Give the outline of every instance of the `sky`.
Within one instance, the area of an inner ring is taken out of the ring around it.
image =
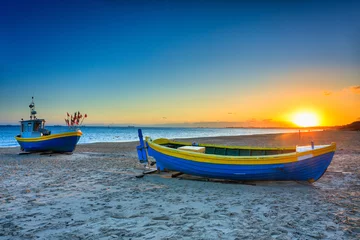
[[[122,125],[247,126],[267,127],[287,126],[299,112],[316,114],[320,126],[341,125],[360,120],[360,1],[195,1],[134,1],[100,0],[78,1],[15,1],[0,2],[0,119],[0,124],[17,124],[21,118],[27,119],[29,115],[29,103],[34,95],[38,118],[45,118],[48,124],[63,124],[67,113],[78,111],[89,114],[85,124],[105,125],[118,124]]]

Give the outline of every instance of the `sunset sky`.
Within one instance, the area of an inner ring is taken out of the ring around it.
[[[63,124],[67,112],[80,111],[89,115],[86,124],[121,124],[126,125],[183,124],[201,123],[205,125],[226,122],[226,126],[288,126],[287,122],[294,122],[295,115],[301,113],[314,114],[317,118],[317,125],[341,125],[360,120],[360,1],[149,1],[93,0],[89,1],[1,1],[0,7],[0,124],[16,124],[20,119],[29,117],[29,103],[34,95],[38,118],[45,118],[48,124]]]

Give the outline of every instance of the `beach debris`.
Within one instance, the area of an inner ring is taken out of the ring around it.
[[[24,194],[32,192],[31,191],[31,190],[27,188],[27,189],[22,190],[21,193]]]
[[[159,216],[151,218],[154,220],[169,220],[171,219],[167,216],[163,215],[164,216]]]

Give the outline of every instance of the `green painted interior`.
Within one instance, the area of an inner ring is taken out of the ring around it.
[[[210,154],[228,156],[261,156],[272,155],[288,153],[294,152],[296,150],[277,150],[279,149],[274,150],[270,150],[252,149],[243,149],[229,148],[225,148],[209,146],[210,147],[205,147],[205,154]],[[167,147],[176,149],[180,147],[185,146],[184,144],[167,143],[167,144],[162,145]]]

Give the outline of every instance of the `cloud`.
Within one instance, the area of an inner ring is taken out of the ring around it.
[[[235,115],[237,113],[233,112],[235,113],[229,112],[228,111],[228,115],[233,115],[231,114]]]
[[[332,92],[330,91],[325,91],[322,93],[326,96],[332,95],[333,96],[342,97],[351,95],[355,94],[356,95],[360,95],[360,85],[355,85],[353,86],[349,86],[345,87],[340,90],[341,89]]]
[[[246,121],[244,122],[250,123],[257,122],[257,119],[256,118],[253,118],[249,119]]]
[[[351,86],[349,87],[350,91],[356,94],[360,94],[360,85],[356,86]]]
[[[360,96],[360,85],[357,85],[353,86],[349,86],[341,90],[343,91],[339,92],[342,93],[346,95],[355,94],[357,95],[358,93]]]

